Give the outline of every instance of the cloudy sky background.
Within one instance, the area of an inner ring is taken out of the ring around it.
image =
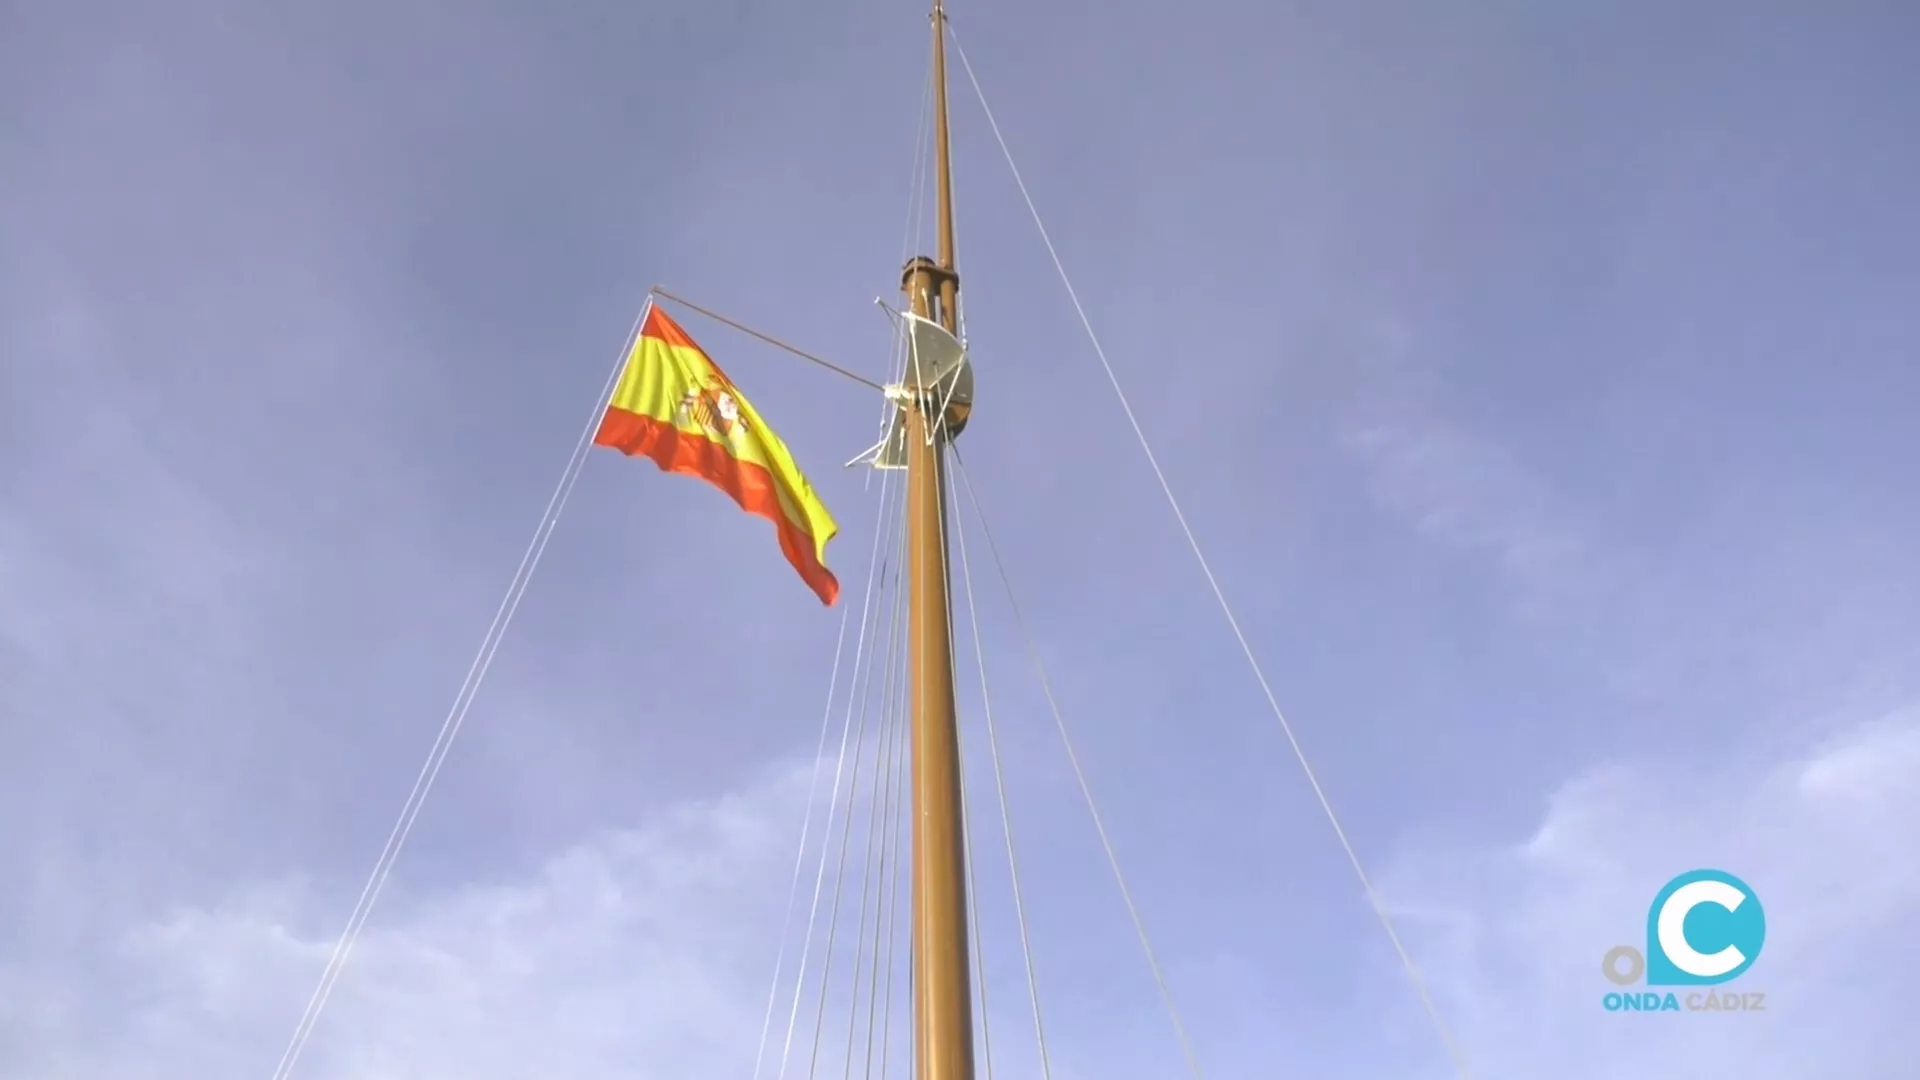
[[[1911,962],[1920,943],[1920,513],[1910,479],[1920,455],[1917,16],[1904,4],[1194,3],[955,1],[954,20],[1101,335],[1269,674],[1481,1077],[1899,1077],[1915,1056]],[[915,3],[575,5],[419,0],[293,5],[12,0],[0,14],[0,1072],[21,1080],[269,1077],[646,289],[656,282],[863,371],[882,371],[907,205],[926,26]],[[837,627],[781,562],[768,530],[702,486],[597,455],[299,1073],[311,1079],[750,1076]],[[969,93],[955,72],[957,190],[980,406],[963,446],[1208,1076],[1450,1076],[1444,1058],[1163,504]],[[1058,1076],[1163,1077],[1183,1068],[1003,602],[982,604]],[[1634,937],[1661,882],[1699,864],[1731,869],[1760,891],[1773,936],[1744,984],[1769,993],[1764,1016],[1604,1016],[1598,957]],[[875,405],[862,390],[691,316],[684,320],[775,421],[847,528],[832,557],[848,583],[863,579],[876,501],[841,463],[872,441]],[[1004,895],[987,912],[1002,1075],[1035,1076]]]

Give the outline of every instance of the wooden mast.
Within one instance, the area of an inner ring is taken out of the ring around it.
[[[944,519],[946,488],[943,444],[959,432],[966,410],[950,408],[944,424],[938,422],[939,397],[924,390],[903,403],[908,494],[906,511],[909,583],[909,641],[911,672],[913,990],[916,1080],[974,1080],[973,1024],[959,752],[953,673],[948,547]],[[934,321],[957,337],[958,276],[956,272],[945,61],[943,0],[935,0],[932,9],[935,167],[937,191],[937,260],[918,255],[904,267],[902,285],[914,314]]]

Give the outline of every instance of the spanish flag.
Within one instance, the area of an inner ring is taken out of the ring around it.
[[[734,384],[669,315],[652,305],[614,391],[594,440],[597,445],[652,459],[663,471],[703,478],[729,495],[742,509],[773,521],[784,555],[824,604],[831,606],[838,599],[839,583],[825,565],[825,548],[839,528],[778,436],[765,424]]]

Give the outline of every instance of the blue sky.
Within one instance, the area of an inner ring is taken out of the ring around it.
[[[952,15],[1094,322],[1275,687],[1481,1077],[1895,1077],[1920,1047],[1903,1015],[1920,928],[1920,516],[1909,477],[1920,456],[1920,233],[1915,14],[1900,4],[1317,4],[956,1]],[[915,3],[575,5],[346,0],[325,6],[69,1],[0,11],[0,1077],[48,1080],[269,1076],[647,287],[659,283],[861,371],[883,371],[910,182],[926,23]],[[838,622],[792,577],[767,530],[703,486],[598,455],[590,463],[470,721],[302,1064],[307,1078],[749,1075]],[[1208,1077],[1451,1074],[1167,511],[969,93],[954,74],[961,255],[980,401],[962,444]],[[983,604],[1057,1076],[1164,1077],[1183,1067],[1003,604]],[[1750,975],[1771,1011],[1744,1017],[1606,1017],[1597,958],[1633,935],[1663,881],[1700,864],[1740,873],[1765,899],[1773,936]],[[844,462],[874,437],[867,393],[690,315],[684,320],[779,428],[847,529],[830,554],[844,581],[862,580],[876,500]],[[1004,898],[988,916],[1003,1075],[1034,1075]]]

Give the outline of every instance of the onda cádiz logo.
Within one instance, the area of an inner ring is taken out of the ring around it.
[[[1765,993],[1717,989],[1746,972],[1758,958],[1766,935],[1765,915],[1759,899],[1746,883],[1726,872],[1701,868],[1674,877],[1655,895],[1648,914],[1645,952],[1623,944],[1606,952],[1601,969],[1609,981],[1622,990],[1605,993],[1602,1004],[1608,1012],[1756,1012],[1765,1010]],[[1644,978],[1647,990],[1629,990]]]

